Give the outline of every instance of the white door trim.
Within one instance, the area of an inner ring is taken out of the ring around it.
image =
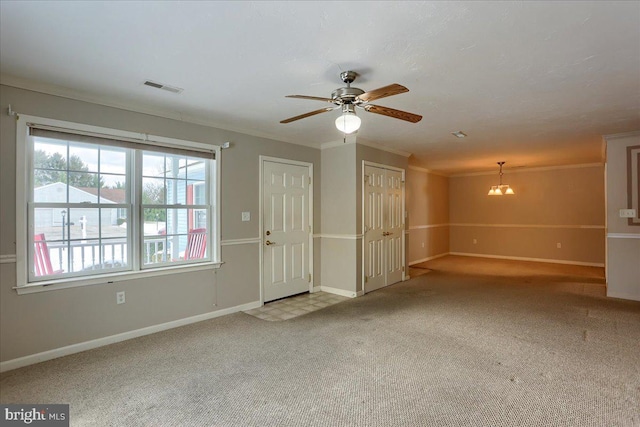
[[[309,171],[309,175],[311,182],[308,187],[309,191],[309,195],[308,199],[309,203],[308,209],[309,215],[309,225],[311,229],[309,233],[309,269],[311,276],[311,281],[309,284],[309,292],[313,292],[314,269],[313,268],[314,251],[313,244],[313,232],[314,228],[313,217],[313,187],[314,183],[313,168],[313,163],[260,155],[259,158],[259,224],[260,242],[259,249],[260,253],[259,260],[259,265],[260,275],[259,279],[260,289],[260,303],[264,306],[264,284],[263,277],[264,273],[263,256],[263,248],[265,239],[263,222],[264,218],[263,205],[263,180],[264,162],[271,162],[291,165],[307,167]]]
[[[399,172],[402,174],[402,182],[405,183],[406,177],[406,173],[405,169],[383,164],[363,160],[361,170],[361,232],[363,237],[365,233],[365,166],[371,166],[388,170]],[[365,264],[365,239],[362,237],[361,250],[362,255],[361,270],[361,279],[362,293],[365,294],[365,279],[366,275]],[[402,281],[407,280],[406,261],[406,231],[402,236],[402,264],[405,269]],[[403,223],[406,229],[406,186],[403,185],[402,207],[403,219]]]

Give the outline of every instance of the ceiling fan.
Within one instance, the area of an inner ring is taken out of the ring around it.
[[[355,113],[355,107],[360,108],[370,112],[415,123],[421,120],[423,116],[387,107],[369,104],[370,101],[410,91],[405,87],[399,84],[393,84],[366,92],[359,88],[351,87],[351,83],[356,79],[357,73],[353,71],[345,71],[340,74],[341,80],[347,85],[332,92],[331,98],[326,98],[302,95],[288,95],[287,98],[294,98],[314,100],[326,102],[334,105],[279,121],[284,124],[340,108],[343,114],[335,120],[336,127],[345,134],[350,134],[359,129],[361,121]]]

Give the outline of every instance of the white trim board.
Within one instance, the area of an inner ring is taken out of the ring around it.
[[[412,261],[411,261],[407,264],[410,266],[428,261],[446,256],[450,254],[451,253],[445,252],[447,253],[444,253],[436,255],[421,259]]]
[[[367,141],[357,140],[357,137],[349,138],[348,134],[346,142],[342,140],[323,143],[321,144],[320,149],[323,150],[352,144],[356,144],[376,149],[405,157],[409,157],[413,154],[402,150],[396,149],[379,144]]]
[[[600,163],[592,163],[584,164],[564,165],[553,166],[539,167],[532,167],[530,168],[524,167],[505,169],[505,173],[511,174],[516,173],[520,173],[542,171],[554,170],[567,169],[584,168],[597,167],[604,167],[604,162]],[[455,174],[449,175],[449,178],[465,177],[470,176],[493,175],[497,175],[494,170],[493,172],[479,172],[467,173]]]
[[[421,172],[435,175],[447,178],[449,177],[449,175],[439,172],[434,171],[429,169],[418,166],[412,165],[408,165],[408,169]]]
[[[440,227],[451,227],[455,226],[462,227],[480,227],[503,228],[539,228],[562,229],[606,229],[606,225],[578,225],[552,224],[548,225],[542,224],[493,224],[471,223],[443,223],[441,224],[433,224],[409,226],[409,230],[426,229]],[[619,234],[617,234],[611,237],[619,237]]]
[[[607,287],[607,292],[606,296],[610,298],[616,298],[620,299],[631,300],[640,301],[640,294],[622,293],[613,292],[609,292],[609,287]]]
[[[640,234],[636,233],[609,233],[605,236],[608,238],[629,239],[640,239]]]
[[[0,255],[0,264],[9,263],[16,263],[16,255],[14,254],[9,254],[7,255]]]
[[[441,227],[446,227],[451,225],[448,223],[443,223],[441,224],[433,224],[421,225],[409,226],[409,230],[423,229],[427,229]]]
[[[357,235],[353,234],[314,234],[313,237],[316,238],[338,239],[353,240],[358,240],[363,238],[362,234]]]
[[[257,237],[259,238],[254,238],[234,239],[222,240],[221,242],[221,246],[237,245],[246,244],[261,243],[261,238]]]
[[[240,305],[173,321],[147,327],[122,333],[75,344],[46,351],[6,361],[0,363],[0,372],[3,372],[46,361],[92,349],[167,330],[190,324],[195,323],[238,312],[257,308],[262,306],[262,302],[257,301]]]
[[[592,263],[575,261],[565,260],[548,259],[536,258],[525,257],[507,256],[489,255],[473,253],[449,252],[449,255],[465,256],[474,257],[497,259],[515,260],[548,263],[560,264],[573,265],[588,266],[597,267],[603,267],[606,265],[603,263]]]
[[[606,229],[606,225],[556,225],[534,224],[486,224],[464,223],[450,223],[449,226],[470,227],[481,227],[504,228],[540,228],[563,229]]]
[[[362,292],[354,292],[332,287],[324,286],[320,285],[318,290],[325,292],[334,294],[351,298],[354,298],[362,295]],[[314,287],[314,291],[317,287]]]
[[[628,138],[626,137],[640,136],[640,131],[631,131],[631,132],[612,134],[603,135],[604,138],[608,140],[613,139]]]

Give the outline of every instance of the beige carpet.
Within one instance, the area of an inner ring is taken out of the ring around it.
[[[584,270],[539,264],[447,257],[429,264],[429,274],[283,322],[265,322],[242,312],[5,373],[0,378],[0,402],[70,403],[72,425],[106,426],[604,426],[640,426],[640,303],[603,298],[602,269]]]

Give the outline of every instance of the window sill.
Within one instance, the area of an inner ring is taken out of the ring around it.
[[[97,275],[89,277],[73,278],[65,278],[14,287],[18,295],[22,295],[56,290],[87,286],[103,284],[110,284],[152,277],[187,273],[206,270],[214,270],[219,268],[224,262],[209,262],[195,265],[183,266],[172,266],[159,268],[151,270],[147,270],[131,272],[131,271]]]

